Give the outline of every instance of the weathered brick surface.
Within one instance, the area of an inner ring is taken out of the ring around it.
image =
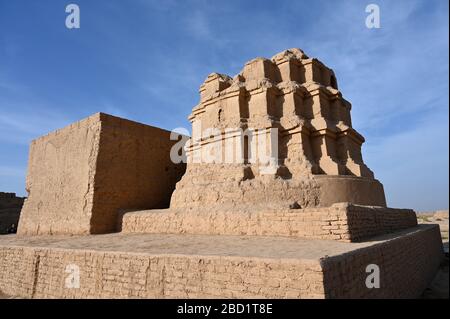
[[[434,277],[443,257],[443,247],[438,225],[434,225],[419,231],[411,232],[392,240],[383,241],[374,245],[336,256],[329,257],[322,260],[322,265],[324,274],[325,298],[415,298],[419,297]],[[376,264],[380,270],[380,289],[367,289],[365,282],[368,275],[365,267],[370,264]]]
[[[324,297],[322,280],[323,276],[318,261],[312,262],[297,260],[281,260],[235,257],[156,255],[116,252],[107,252],[55,249],[11,247],[1,247],[0,252],[0,288],[5,294],[36,298],[158,298],[245,298],[258,297],[293,298]],[[65,279],[68,275],[65,270],[68,264],[77,264],[80,268],[80,289],[69,289],[65,287]],[[293,281],[292,278],[304,279]]]
[[[346,209],[346,214],[348,229],[352,241],[360,241],[376,235],[384,234],[407,228],[417,226],[417,218],[415,212],[410,209],[401,209],[385,208],[369,207],[354,205],[349,205]]]
[[[177,209],[128,212],[120,220],[122,232],[127,233],[180,233],[230,235],[259,235],[278,236],[301,237],[347,241],[359,241],[377,235],[387,233],[417,225],[417,220],[414,211],[407,209],[394,209],[382,207],[374,207],[362,206],[340,203],[329,207],[305,208],[307,209],[264,210],[258,209],[245,212],[232,210],[214,211],[207,209]]]
[[[361,149],[365,139],[353,127],[351,117],[351,105],[337,88],[337,81],[334,72],[317,59],[308,57],[301,49],[293,48],[281,52],[269,59],[259,57],[246,63],[240,73],[233,77],[223,74],[211,73],[200,87],[200,103],[193,107],[189,119],[192,124],[192,137],[186,144],[187,168],[186,173],[178,184],[171,199],[171,208],[209,207],[215,210],[225,205],[260,204],[280,208],[296,202],[303,207],[329,206],[338,202],[350,202],[361,205],[386,206],[384,188],[364,162]]]
[[[85,249],[64,249],[39,245],[28,246],[0,245],[0,290],[7,295],[37,298],[224,298],[359,298],[371,297],[404,298],[418,296],[433,277],[443,255],[439,232],[436,226],[424,225],[383,238],[378,238],[370,243],[348,243],[328,242],[336,247],[337,253],[313,259],[299,257],[297,252],[284,251],[282,259],[279,254],[280,241],[270,257],[260,257],[201,254],[144,253],[117,251],[105,251]],[[365,287],[366,265],[376,263],[381,269],[381,289],[369,289]],[[80,289],[67,289],[65,283],[68,275],[65,270],[71,263],[80,267]],[[314,246],[322,241],[299,240],[300,247],[316,254],[320,254]],[[286,239],[285,246],[293,245],[292,239]],[[208,243],[212,239],[206,235],[205,239]]]
[[[171,193],[184,171],[184,165],[174,165],[170,159],[170,150],[175,141],[170,141],[170,132],[157,128],[104,114],[99,113],[33,141],[30,148],[29,164],[27,178],[27,189],[29,196],[24,205],[19,225],[18,233],[22,235],[49,234],[77,234],[102,233],[115,231],[118,210],[125,208],[159,208],[168,207]]]

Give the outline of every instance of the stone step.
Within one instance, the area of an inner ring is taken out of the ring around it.
[[[249,206],[245,207],[219,208],[195,208],[134,211],[126,212],[120,216],[118,228],[124,233],[187,234],[281,236],[346,241],[357,242],[378,235],[416,226],[417,222],[416,216],[413,210],[355,205],[344,203],[340,203],[327,207],[322,207],[298,209],[273,209]]]

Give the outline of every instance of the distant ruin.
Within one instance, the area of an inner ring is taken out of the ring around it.
[[[0,234],[16,233],[20,214],[23,204],[25,198],[17,197],[15,193],[10,193],[0,192]]]

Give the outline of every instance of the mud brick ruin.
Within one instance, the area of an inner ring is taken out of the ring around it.
[[[20,214],[21,210],[24,200],[25,199],[21,197],[17,197],[15,193],[8,193],[0,192],[0,234],[16,233],[17,228]]]
[[[231,149],[237,145],[243,145],[244,163],[219,165],[190,164],[187,171],[172,198],[172,206],[177,207],[215,205],[252,205],[259,204],[282,207],[296,201],[301,207],[328,206],[337,202],[352,202],[356,204],[386,206],[382,185],[373,178],[373,174],[363,161],[360,148],[365,139],[352,128],[350,113],[351,105],[341,96],[333,71],[315,59],[309,59],[301,50],[287,50],[270,59],[258,58],[247,63],[242,72],[233,79],[225,75],[210,74],[200,89],[201,103],[193,109],[190,119],[193,124],[193,140],[189,143],[187,151],[190,159],[209,150],[224,149],[213,144],[232,145]],[[194,130],[198,128],[215,128],[217,136],[205,136]],[[278,142],[277,150],[268,144],[264,150],[258,150],[260,140]],[[240,130],[249,130],[252,134],[249,139],[247,135],[240,134]],[[227,154],[216,154],[215,158],[225,158]],[[268,163],[264,163],[262,157],[269,157]],[[272,169],[267,168],[267,164],[274,164]],[[355,187],[361,190],[354,192]]]
[[[184,165],[171,163],[169,155],[170,150],[175,141],[170,141],[170,132],[157,128],[100,113],[35,140],[31,143],[26,186],[29,196],[23,207],[18,234],[23,235],[56,234],[89,234],[113,232],[117,229],[117,217],[121,208],[158,208],[167,207],[175,184],[179,180],[185,169]]]
[[[352,126],[350,103],[343,98],[333,71],[315,58],[310,58],[299,48],[281,52],[270,59],[258,58],[246,63],[242,71],[233,78],[217,73],[210,74],[200,88],[200,103],[194,107],[189,118],[192,123],[192,136],[184,147],[187,164],[175,164],[170,155],[176,141],[170,139],[170,132],[100,113],[32,142],[27,181],[29,196],[24,205],[17,236],[8,236],[0,242],[0,290],[7,294],[38,298],[59,297],[96,298],[100,297],[177,298],[217,297],[222,298],[402,298],[419,296],[434,275],[444,254],[438,225],[418,225],[414,210],[387,208],[383,187],[363,161],[361,150],[364,139]],[[76,265],[80,271],[80,286],[74,290],[66,286],[67,265]],[[367,266],[373,264],[380,268],[380,288],[366,286]]]

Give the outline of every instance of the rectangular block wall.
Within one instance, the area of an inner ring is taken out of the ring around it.
[[[185,165],[173,163],[170,158],[170,151],[175,142],[170,140],[170,132],[165,130],[101,113],[98,113],[64,128],[32,141],[30,150],[27,179],[27,189],[29,196],[25,202],[19,224],[18,235],[109,233],[116,231],[118,210],[122,209],[139,208],[143,209],[168,207],[171,195],[177,182],[184,173]]]
[[[127,253],[35,248],[7,247],[0,247],[0,289],[4,294],[32,298],[324,298],[324,293],[322,272],[318,261],[283,260],[237,257],[213,257],[169,255],[151,255]],[[66,288],[66,281],[72,273],[73,265],[78,265],[80,272],[80,288]],[[292,278],[301,278],[301,280],[292,280]]]
[[[443,258],[443,247],[438,225],[432,225],[416,231],[408,233],[393,240],[382,241],[378,244],[344,254],[327,258],[322,260],[322,266],[324,274],[324,284],[326,298],[418,298],[433,279]],[[368,289],[366,285],[366,278],[373,272],[372,268],[367,271],[367,265],[376,265],[379,270],[379,288]]]
[[[417,220],[414,211],[407,209],[397,209],[351,205],[342,203],[327,207],[246,212],[232,211],[215,211],[198,209],[186,210],[176,210],[172,209],[155,211],[130,212],[121,217],[121,228],[123,233],[170,233],[174,234],[181,233],[227,235],[257,235],[299,237],[347,241],[360,241],[373,236],[416,226]]]

